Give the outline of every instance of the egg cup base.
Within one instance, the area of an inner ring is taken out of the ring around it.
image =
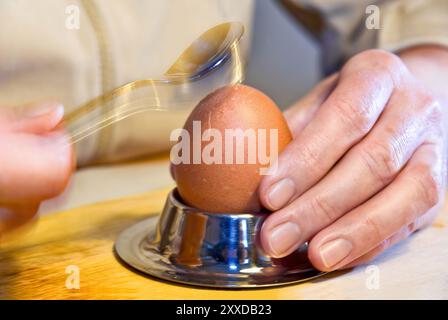
[[[117,255],[124,263],[143,274],[173,282],[196,286],[233,289],[246,288],[272,287],[311,280],[324,274],[312,267],[307,257],[307,244],[303,245],[290,255],[281,259],[271,258],[264,253],[259,242],[259,231],[267,213],[249,213],[233,214],[204,212],[187,206],[182,203],[176,189],[169,194],[161,215],[152,216],[124,230],[117,238],[115,248]]]

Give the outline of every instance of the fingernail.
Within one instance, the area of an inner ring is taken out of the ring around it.
[[[42,116],[47,114],[52,113],[55,119],[57,119],[61,120],[64,114],[64,109],[63,105],[54,103],[44,103],[38,105],[34,107],[26,108],[23,113],[23,115],[30,118]]]
[[[336,265],[349,255],[353,248],[352,243],[345,239],[340,238],[326,243],[320,247],[319,251],[320,251],[321,258],[324,264],[328,269]]]
[[[272,252],[274,257],[279,257],[283,256],[286,252],[298,242],[300,237],[300,229],[298,225],[294,223],[290,222],[286,222],[274,228],[268,238],[269,246]]]
[[[277,210],[281,208],[288,203],[291,198],[296,192],[294,181],[289,178],[285,178],[276,183],[272,186],[270,188],[267,195],[267,201],[272,210]]]

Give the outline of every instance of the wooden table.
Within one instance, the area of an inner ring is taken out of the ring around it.
[[[437,221],[429,228],[416,234],[406,241],[392,248],[372,263],[373,267],[362,266],[349,271],[333,273],[307,283],[268,289],[234,290],[212,290],[178,285],[160,281],[135,273],[118,262],[113,254],[113,244],[116,237],[122,230],[150,215],[159,214],[169,189],[158,191],[106,202],[45,216],[18,234],[8,236],[0,241],[0,298],[7,299],[223,299],[314,299],[425,298],[448,298],[448,208],[444,208]],[[66,271],[70,272],[78,267],[80,278],[80,289],[66,287],[67,280],[73,280]],[[366,285],[371,280],[371,270],[379,275],[379,287]]]

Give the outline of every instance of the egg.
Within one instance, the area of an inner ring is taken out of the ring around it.
[[[255,88],[243,85],[234,85],[221,88],[211,93],[200,102],[189,116],[183,128],[179,133],[177,143],[171,150],[172,169],[177,185],[178,192],[184,203],[189,206],[212,213],[248,213],[259,212],[263,209],[258,196],[258,187],[263,175],[269,174],[268,168],[274,163],[278,155],[293,138],[283,114],[270,98]]]

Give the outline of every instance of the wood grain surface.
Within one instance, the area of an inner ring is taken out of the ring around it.
[[[367,266],[361,266],[351,270],[333,273],[307,283],[274,288],[241,290],[213,290],[179,285],[161,281],[138,274],[119,263],[113,253],[114,240],[121,231],[133,224],[151,215],[159,214],[169,189],[101,203],[45,216],[18,233],[2,238],[0,244],[0,298],[5,299],[330,299],[407,298],[448,298],[448,257],[447,208],[443,208],[438,220],[431,227],[417,233],[409,239],[394,247]],[[66,285],[68,275],[65,269],[70,266],[78,267],[80,272],[80,288],[69,289]],[[369,285],[373,271],[378,275],[378,287]]]

